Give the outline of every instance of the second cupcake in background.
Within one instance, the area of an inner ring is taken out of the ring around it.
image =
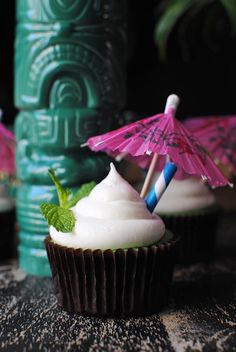
[[[178,263],[183,264],[189,264],[201,261],[207,261],[211,259],[213,255],[214,246],[216,238],[217,227],[221,212],[221,208],[217,203],[213,194],[204,181],[193,177],[182,180],[173,179],[165,193],[155,209],[156,213],[161,216],[167,228],[173,231],[180,236],[179,254]]]

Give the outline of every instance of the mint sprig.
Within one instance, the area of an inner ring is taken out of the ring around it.
[[[76,192],[70,200],[69,198],[68,204],[67,204],[69,208],[73,207],[79,200],[89,195],[93,188],[95,187],[96,183],[97,182],[92,181],[91,182],[83,184]]]
[[[66,232],[71,232],[74,227],[75,223],[75,218],[71,210],[60,207],[54,204],[45,203],[41,203],[40,209],[43,215],[47,220],[48,221],[48,225],[51,226],[51,225],[55,227],[57,231]]]
[[[45,203],[41,203],[40,209],[42,214],[48,222],[48,225],[51,226],[51,225],[55,227],[57,231],[63,232],[67,233],[72,231],[75,225],[75,218],[73,212],[69,208],[73,207],[78,201],[84,197],[88,196],[93,188],[94,188],[96,184],[94,181],[82,185],[73,195],[71,190],[63,187],[60,181],[57,177],[53,169],[49,169],[48,171],[51,178],[56,187],[59,201],[59,206],[55,204]]]
[[[71,190],[67,188],[63,188],[63,187],[60,182],[60,181],[57,177],[53,169],[49,169],[48,171],[49,175],[54,183],[56,187],[59,201],[60,206],[63,208],[68,208],[67,206],[67,202],[69,197],[71,193]]]

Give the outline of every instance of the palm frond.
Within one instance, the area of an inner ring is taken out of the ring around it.
[[[164,0],[158,5],[158,8],[160,15],[157,23],[154,30],[154,40],[159,50],[159,55],[162,60],[165,60],[167,51],[167,45],[169,38],[175,27],[178,22],[183,19],[183,27],[180,22],[180,32],[183,39],[184,36],[184,30],[187,29],[189,23],[188,18],[189,17],[191,21],[195,15],[196,17],[205,7],[220,4],[222,5],[226,13],[232,29],[232,34],[236,34],[236,0],[168,0],[170,1]]]
[[[236,1],[234,0],[220,0],[227,14],[231,24],[232,31],[235,35],[236,31]]]
[[[192,5],[191,6],[191,1],[187,0],[176,0],[172,1],[169,1],[162,14],[160,18],[159,19],[154,31],[154,39],[159,49],[160,57],[164,60],[166,56],[166,49],[168,40],[171,33],[174,27],[179,19]]]

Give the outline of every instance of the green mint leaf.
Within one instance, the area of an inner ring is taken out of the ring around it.
[[[56,187],[59,201],[60,206],[63,208],[68,208],[67,203],[69,196],[71,193],[71,191],[67,188],[63,188],[60,181],[57,177],[54,170],[53,169],[49,169],[48,172],[50,176]]]
[[[51,226],[51,225],[55,227],[57,231],[59,231],[67,233],[72,231],[74,227],[75,223],[75,218],[71,210],[69,209],[65,209],[53,204],[46,203],[42,203],[40,207],[40,208],[42,214],[48,222],[48,225]]]
[[[79,200],[89,195],[93,188],[95,187],[96,183],[97,182],[91,181],[93,182],[86,183],[81,186],[72,197],[68,202],[67,205],[68,209],[69,208],[73,207]]]

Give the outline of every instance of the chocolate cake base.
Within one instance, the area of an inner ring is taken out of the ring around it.
[[[115,250],[87,250],[67,248],[53,243],[49,235],[45,241],[46,248],[51,268],[58,304],[68,311],[93,315],[113,317],[138,316],[156,313],[163,307],[167,305],[169,296],[171,283],[176,255],[176,239],[171,239],[165,243],[158,245],[153,245],[148,247],[134,248],[125,250],[121,249]]]
[[[179,253],[177,261],[178,264],[185,265],[192,264],[198,262],[205,262],[212,259],[214,252],[214,246],[216,241],[216,237],[218,222],[222,211],[221,206],[215,205],[214,206],[198,211],[187,214],[169,215],[161,215],[166,227],[172,231],[180,237],[179,249]]]

